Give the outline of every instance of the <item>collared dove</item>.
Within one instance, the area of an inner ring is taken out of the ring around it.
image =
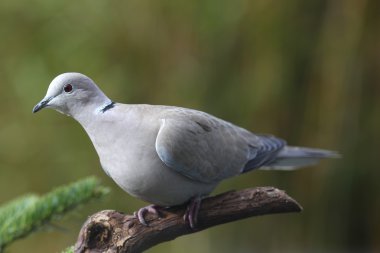
[[[34,113],[46,107],[54,109],[72,117],[80,123],[90,138],[98,154],[102,168],[122,189],[131,195],[153,204],[138,211],[138,217],[141,223],[146,224],[144,218],[145,212],[154,211],[157,206],[165,207],[177,205],[190,201],[187,217],[191,227],[194,227],[201,197],[209,195],[220,181],[256,169],[293,169],[314,164],[322,158],[338,157],[337,153],[326,150],[287,146],[285,141],[273,136],[256,134],[204,112],[179,107],[141,104],[127,104],[115,103],[107,97],[89,77],[79,73],[65,73],[58,76],[51,82],[46,95],[33,109]]]

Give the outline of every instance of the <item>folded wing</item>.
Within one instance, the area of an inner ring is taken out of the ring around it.
[[[165,116],[162,120],[156,141],[156,150],[161,160],[169,167],[185,176],[194,180],[206,183],[214,183],[226,178],[234,176],[252,169],[257,168],[273,160],[285,144],[285,142],[272,136],[258,136],[244,129],[205,113],[191,110],[184,113],[173,112]]]

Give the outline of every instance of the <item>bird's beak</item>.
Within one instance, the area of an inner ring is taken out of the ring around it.
[[[44,99],[40,102],[34,107],[32,112],[35,113],[46,107],[52,99],[51,96],[50,98],[46,98]]]

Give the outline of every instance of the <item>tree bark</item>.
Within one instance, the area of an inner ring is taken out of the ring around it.
[[[75,252],[85,253],[94,252],[136,253],[141,252],[158,244],[163,242],[172,240],[180,236],[197,232],[213,226],[254,216],[279,213],[294,212],[299,212],[303,209],[299,204],[285,193],[285,192],[272,187],[259,187],[236,191],[227,192],[216,196],[203,199],[199,212],[197,225],[196,229],[191,229],[186,221],[184,221],[183,216],[186,210],[186,205],[164,209],[159,209],[160,217],[153,214],[147,214],[145,217],[150,226],[145,226],[139,223],[136,217],[111,210],[107,210],[101,211],[89,217],[82,228],[75,246]]]

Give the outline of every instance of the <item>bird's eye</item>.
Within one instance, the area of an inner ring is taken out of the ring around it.
[[[70,84],[66,84],[63,89],[66,93],[70,93],[73,89],[73,86]]]

